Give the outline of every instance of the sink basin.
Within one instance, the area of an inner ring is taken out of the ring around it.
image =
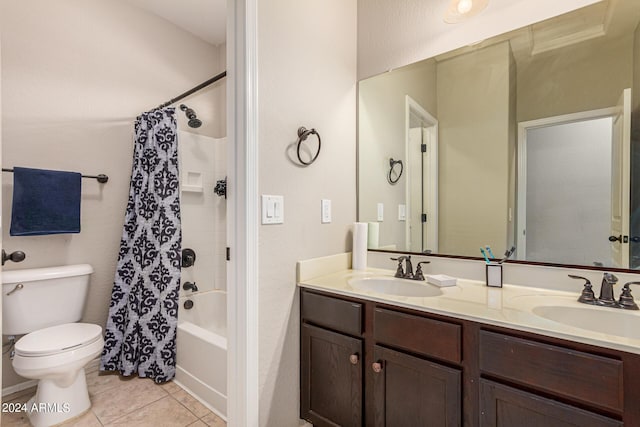
[[[348,282],[350,286],[359,290],[370,291],[385,294],[398,296],[421,297],[430,297],[442,295],[442,291],[438,288],[425,282],[389,277],[371,277],[369,278],[353,279]]]
[[[640,339],[640,316],[635,312],[624,311],[620,309],[600,308],[587,306],[583,307],[551,306],[536,306],[532,311],[536,315],[555,322],[578,328],[610,335],[635,339]]]

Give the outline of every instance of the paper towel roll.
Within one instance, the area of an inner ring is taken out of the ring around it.
[[[357,270],[363,270],[367,268],[367,251],[368,229],[368,223],[356,222],[353,229],[353,241],[352,264],[352,269]]]
[[[368,222],[368,243],[367,245],[369,249],[378,249],[379,245],[379,222]]]

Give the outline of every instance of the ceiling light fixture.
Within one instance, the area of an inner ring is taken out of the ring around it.
[[[476,15],[486,8],[488,4],[488,0],[452,0],[444,15],[444,21],[448,23],[457,23]]]

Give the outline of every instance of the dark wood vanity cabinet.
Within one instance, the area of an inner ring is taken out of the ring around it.
[[[301,291],[301,417],[318,426],[395,426],[399,427],[434,426],[461,426],[461,370],[438,362],[449,361],[455,365],[460,359],[460,327],[449,323],[377,307],[363,301],[347,300],[303,290]]]
[[[343,426],[358,427],[362,425],[362,394],[363,390],[362,379],[362,363],[359,359],[363,352],[362,340],[354,338],[311,325],[303,324],[301,333],[302,351],[302,390],[307,390],[302,396],[301,409],[309,421],[318,426]]]
[[[318,426],[385,426],[552,427],[604,427],[617,426],[640,427],[640,355],[433,314],[415,311],[374,302],[303,289],[301,293],[301,417]]]
[[[461,372],[408,354],[375,345],[374,350],[374,361],[380,368],[374,371],[373,392],[373,418],[370,424],[376,426],[461,426]]]
[[[317,426],[335,426],[358,427],[363,425],[363,360],[364,351],[362,335],[362,312],[363,305],[308,292],[301,292],[301,310],[303,321],[301,325],[301,412],[303,417]]]

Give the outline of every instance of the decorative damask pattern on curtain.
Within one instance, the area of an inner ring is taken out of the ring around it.
[[[144,113],[135,120],[135,140],[132,176],[123,232],[105,335],[105,344],[101,358],[101,370],[117,371],[126,376],[136,374],[141,377],[150,377],[156,382],[165,382],[175,377],[176,349],[176,334],[181,261],[181,228],[180,215],[177,126],[174,107]]]

